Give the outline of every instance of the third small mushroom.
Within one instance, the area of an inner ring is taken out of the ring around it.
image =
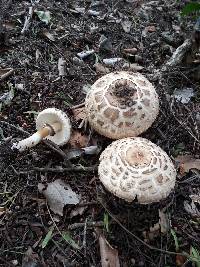
[[[159,147],[148,140],[137,136],[144,132],[150,127],[157,117],[159,110],[159,99],[154,86],[140,73],[120,71],[107,74],[96,81],[92,86],[86,97],[85,106],[87,117],[90,124],[98,133],[112,139],[120,139],[110,144],[102,153],[98,169],[99,177],[105,188],[117,196],[129,202],[137,198],[138,202],[142,204],[146,204],[159,201],[167,197],[175,186],[176,176],[176,170],[169,156]]]

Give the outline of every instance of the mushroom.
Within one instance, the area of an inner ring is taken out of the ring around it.
[[[44,139],[48,139],[60,146],[63,145],[68,142],[69,139],[71,134],[71,124],[69,119],[67,115],[63,112],[62,111],[55,108],[48,108],[39,113],[36,119],[36,124],[37,132],[35,133],[31,136],[25,139],[13,144],[12,149],[16,149],[20,151],[21,152],[36,145]]]
[[[158,96],[153,85],[141,74],[131,72],[121,71],[107,74],[96,81],[92,86],[86,97],[85,103],[86,115],[91,126],[100,134],[113,139],[118,139],[131,136],[137,136],[149,128],[157,117],[159,110],[159,103]]]
[[[137,198],[138,202],[142,204],[146,204],[159,201],[167,197],[175,186],[176,176],[176,170],[169,156],[158,146],[146,139],[139,137],[130,137],[115,141],[108,146],[102,153],[100,157],[100,163],[98,169],[99,177],[105,188],[120,198],[130,202]]]

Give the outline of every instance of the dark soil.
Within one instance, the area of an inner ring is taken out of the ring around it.
[[[118,250],[121,266],[154,266],[158,267],[189,266],[195,266],[193,262],[175,253],[190,253],[192,247],[200,251],[200,237],[199,218],[191,216],[184,208],[184,200],[191,201],[189,195],[199,193],[200,177],[198,171],[191,171],[185,176],[180,175],[177,165],[178,176],[175,191],[163,202],[150,205],[128,204],[108,193],[103,187],[98,179],[96,167],[100,155],[85,155],[71,160],[74,166],[82,165],[87,169],[78,171],[63,159],[62,153],[50,144],[44,142],[31,150],[21,153],[10,150],[12,143],[25,137],[35,131],[35,113],[49,107],[57,107],[69,115],[75,131],[81,123],[73,116],[73,107],[84,102],[85,94],[83,87],[94,82],[103,75],[94,65],[98,61],[101,65],[104,58],[124,58],[112,66],[104,66],[111,71],[124,69],[131,71],[131,67],[123,66],[124,62],[137,63],[144,68],[140,72],[144,74],[155,86],[160,98],[160,113],[157,120],[149,130],[142,135],[163,148],[173,159],[180,153],[198,156],[200,151],[199,127],[200,102],[199,83],[194,72],[199,67],[198,62],[191,66],[183,64],[164,72],[160,71],[176,48],[192,35],[192,30],[195,22],[193,18],[181,18],[180,11],[187,1],[162,0],[154,1],[118,1],[106,0],[99,4],[92,6],[90,5],[99,1],[82,0],[66,1],[36,1],[34,8],[41,11],[51,11],[51,22],[45,25],[34,12],[28,32],[21,34],[25,18],[31,5],[28,1],[1,1],[0,10],[0,68],[14,68],[14,73],[0,82],[0,97],[13,88],[14,97],[9,104],[3,103],[0,114],[0,232],[1,239],[0,248],[0,266],[101,266],[98,237],[94,227],[84,227],[85,222],[105,222],[101,228],[106,238],[112,246]],[[63,217],[55,215],[49,208],[43,195],[38,192],[38,183],[49,183],[59,178],[70,184],[73,190],[81,196],[82,204],[65,206]],[[170,221],[170,228],[166,234],[158,232],[153,238],[144,237],[144,232],[148,232],[159,220],[159,212],[163,208]],[[89,145],[95,141],[102,151],[111,141],[88,129],[81,128],[81,133],[90,137]],[[194,88],[194,97],[186,104],[176,101],[173,96],[174,89]],[[66,242],[59,233],[69,231],[72,238],[82,249],[77,250]],[[81,63],[75,58],[80,51],[93,49],[95,53],[87,57]],[[66,62],[65,75],[59,79],[58,60],[61,56]],[[44,249],[41,244],[52,226],[54,226],[53,236]],[[101,35],[107,36],[111,45],[98,48]],[[129,32],[124,31],[120,22],[127,19],[133,23]],[[81,206],[85,208],[82,214],[72,216],[72,211]],[[136,54],[124,53],[125,48],[137,48]],[[179,246],[177,252],[171,229],[175,232]],[[60,148],[68,155],[70,144]],[[109,231],[106,231],[105,214],[108,214]],[[90,15],[88,10],[100,11],[99,15]],[[85,12],[77,11],[76,7],[85,8]],[[53,35],[54,39],[45,36],[46,32]],[[75,223],[83,223],[83,227],[76,227]],[[58,172],[58,168],[67,168]]]

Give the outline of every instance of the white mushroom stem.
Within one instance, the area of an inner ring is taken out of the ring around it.
[[[62,127],[61,123],[57,122],[54,123],[50,125],[46,125],[41,129],[40,129],[35,133],[31,136],[25,139],[13,144],[12,149],[16,149],[20,151],[21,152],[29,148],[33,147],[39,143],[46,137],[49,135],[53,135],[60,131],[62,128]]]

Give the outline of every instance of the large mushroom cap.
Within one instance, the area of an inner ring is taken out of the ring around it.
[[[97,132],[107,137],[114,139],[118,139],[131,136],[137,136],[149,128],[155,120],[159,110],[159,103],[158,96],[152,84],[141,74],[122,71],[120,72],[116,72],[105,75],[96,81],[92,86],[91,90],[88,92],[85,103],[87,117],[90,124]]]
[[[126,138],[115,141],[103,151],[100,157],[100,164],[98,169],[99,177],[105,188],[117,196],[129,202],[133,201],[137,197],[138,202],[144,204],[155,202],[157,202],[167,197],[175,186],[176,175],[176,171],[172,162],[168,155],[159,147],[146,139],[138,137]]]
[[[70,121],[68,117],[65,113],[58,109],[54,108],[48,108],[39,113],[36,119],[36,126],[37,130],[43,129],[42,128],[46,125],[51,125],[57,122],[61,124],[61,130],[57,132],[52,136],[47,136],[46,139],[48,139],[60,146],[66,144],[68,141],[70,137],[71,133],[71,125]]]

